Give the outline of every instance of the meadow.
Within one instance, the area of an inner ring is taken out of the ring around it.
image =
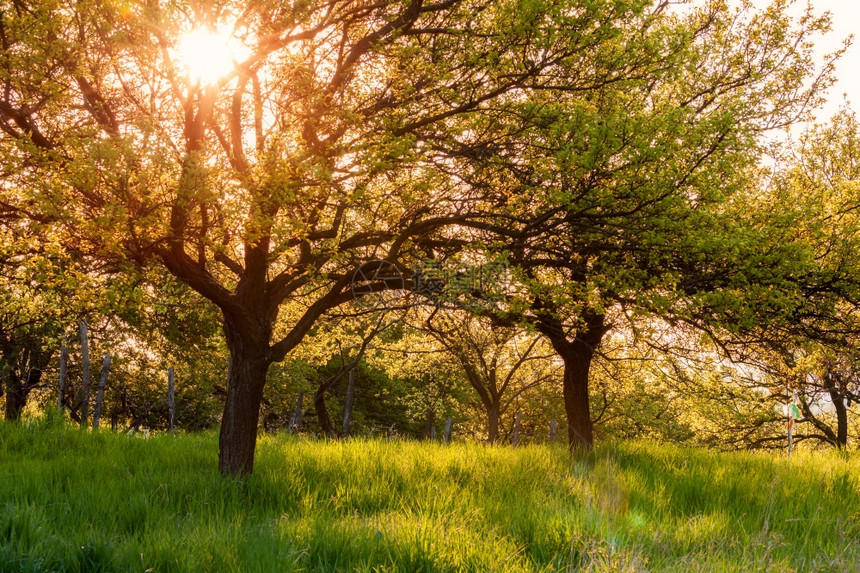
[[[860,571],[860,462],[856,453],[806,452],[792,458],[770,453],[724,453],[638,442],[603,445],[588,457],[572,458],[563,447],[529,446],[516,448],[464,443],[450,445],[382,440],[325,441],[288,435],[260,436],[255,473],[245,480],[224,479],[216,472],[217,437],[211,434],[134,436],[78,430],[54,418],[20,424],[0,423],[0,571],[233,572],[274,571],[451,572],[660,571]]]

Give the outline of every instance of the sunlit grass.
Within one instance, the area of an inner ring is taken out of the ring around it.
[[[854,455],[806,454],[790,460],[765,454],[726,454],[638,443],[602,447],[588,459],[572,460],[562,447],[491,448],[475,444],[442,445],[407,442],[365,441],[330,442],[282,436],[260,438],[255,475],[242,482],[218,476],[215,435],[133,437],[102,432],[94,435],[49,420],[31,425],[0,425],[0,571],[495,571],[499,572],[600,571],[846,571],[860,570],[860,464]]]

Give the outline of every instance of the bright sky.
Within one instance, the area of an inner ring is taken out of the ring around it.
[[[838,81],[827,93],[828,101],[825,107],[815,113],[818,122],[827,121],[838,109],[843,102],[843,93],[847,95],[853,109],[860,114],[860,38],[856,37],[846,53],[836,64],[836,77]],[[830,34],[816,42],[816,51],[820,60],[826,54],[838,49],[844,39],[853,34],[860,37],[860,1],[856,0],[810,0],[816,13],[830,12],[832,16],[832,30]],[[801,14],[806,4],[805,0],[796,0],[792,13]],[[756,6],[762,8],[769,4],[770,0],[753,0]]]

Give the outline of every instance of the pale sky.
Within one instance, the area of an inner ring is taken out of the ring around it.
[[[853,109],[860,114],[860,38],[855,37],[852,44],[836,65],[836,73],[837,82],[827,93],[828,101],[824,108],[815,112],[817,122],[825,122],[837,111],[843,101],[843,93],[847,95]],[[837,50],[844,39],[851,35],[860,36],[860,0],[810,0],[815,12],[820,14],[828,10],[832,15],[832,32],[827,36],[816,41],[816,50],[820,61],[824,54]],[[801,13],[806,4],[805,0],[796,0],[792,13]],[[753,0],[756,7],[764,7],[770,4],[769,0]]]

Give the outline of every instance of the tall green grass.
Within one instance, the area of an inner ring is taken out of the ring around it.
[[[628,442],[602,448],[586,459],[573,460],[564,449],[539,446],[517,448],[374,441],[329,442],[282,436],[260,438],[255,474],[243,482],[218,476],[214,435],[132,437],[105,432],[87,433],[50,419],[28,425],[0,424],[0,571],[354,571],[373,572],[468,571],[525,572],[582,571],[860,571],[860,465],[856,456],[806,453],[791,460],[764,454],[730,454]]]

